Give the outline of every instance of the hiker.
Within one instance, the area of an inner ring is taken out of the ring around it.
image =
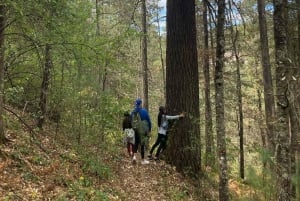
[[[169,120],[179,119],[180,118],[185,116],[184,112],[178,115],[172,116],[166,114],[166,109],[164,106],[160,106],[159,108],[159,112],[157,120],[158,120],[158,135],[155,143],[153,144],[148,156],[149,159],[159,160],[159,154],[164,150],[165,150],[168,137],[168,132]],[[152,154],[157,146],[158,146],[158,148],[157,150],[154,158],[153,159]]]
[[[125,112],[124,115],[124,117],[122,125],[123,131],[125,135],[124,138],[124,142],[125,142],[127,147],[127,151],[130,157],[133,157],[133,153],[135,141],[135,133],[132,127],[131,120],[131,118],[129,112]]]
[[[149,135],[151,131],[151,120],[148,111],[144,108],[142,106],[142,101],[139,97],[135,102],[135,107],[133,111],[131,113],[131,117],[132,125],[135,130],[135,143],[132,160],[133,164],[136,164],[136,158],[135,154],[136,154],[139,147],[140,145],[141,155],[141,164],[147,164],[150,162],[144,158],[145,152],[145,148]]]

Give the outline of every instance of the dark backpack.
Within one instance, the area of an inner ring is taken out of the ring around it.
[[[147,135],[148,131],[148,125],[147,121],[143,120],[142,122],[139,112],[133,112],[132,117],[132,128],[141,136]]]

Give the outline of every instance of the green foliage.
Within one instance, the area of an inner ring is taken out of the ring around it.
[[[23,102],[22,99],[24,91],[24,88],[21,86],[17,86],[15,87],[11,87],[6,89],[5,94],[5,100],[12,105],[19,106],[20,103]]]
[[[84,171],[90,174],[95,175],[100,178],[109,178],[112,176],[112,172],[108,166],[96,155],[92,154],[87,154],[87,153],[80,156],[82,157],[81,159],[83,163],[82,168]]]
[[[171,197],[170,195],[171,200],[177,201],[184,200],[187,198],[187,191],[180,191],[177,189],[173,189],[172,193],[171,191]]]
[[[253,186],[254,191],[251,191],[248,196],[249,198],[257,200],[271,200],[274,198],[275,186],[274,176],[273,176],[271,171],[264,170],[263,172],[258,172],[255,167],[248,167],[247,170],[247,182],[252,188]]]
[[[84,177],[80,177],[78,180],[73,183],[69,185],[69,191],[65,194],[56,199],[60,201],[67,201],[71,197],[77,201],[94,200],[108,201],[109,199],[107,194],[99,190],[93,188],[92,183],[91,181]]]

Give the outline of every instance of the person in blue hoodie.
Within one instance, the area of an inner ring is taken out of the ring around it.
[[[139,97],[137,100],[136,98],[134,110],[131,113],[131,119],[135,113],[138,113],[141,119],[141,121],[143,121],[147,122],[147,135],[141,135],[136,132],[135,133],[135,143],[132,160],[133,164],[136,164],[136,154],[139,146],[140,144],[141,152],[141,164],[147,164],[150,162],[143,157],[145,157],[145,153],[146,139],[151,131],[152,124],[151,121],[150,116],[148,112],[142,105],[142,101]]]

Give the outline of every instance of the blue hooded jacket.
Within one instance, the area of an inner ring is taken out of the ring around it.
[[[137,99],[135,102],[135,107],[131,114],[131,118],[133,114],[133,113],[138,112],[139,112],[140,116],[140,117],[142,121],[145,120],[148,122],[149,130],[150,132],[151,130],[152,125],[151,120],[149,114],[147,110],[141,107],[142,103],[142,100],[141,99]]]

